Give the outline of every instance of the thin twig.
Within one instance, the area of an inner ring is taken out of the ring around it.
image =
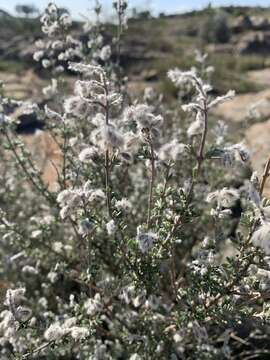
[[[267,180],[270,175],[270,155],[268,159],[268,160],[265,166],[264,172],[262,178],[262,180],[260,186],[260,187],[259,193],[262,197],[263,193],[266,183]]]
[[[148,231],[150,229],[151,225],[151,219],[153,204],[153,193],[155,178],[155,156],[154,152],[153,143],[151,138],[149,135],[148,140],[150,148],[151,169],[150,184],[149,190],[148,205],[147,227]]]
[[[157,223],[156,221],[156,225],[158,228],[161,224],[162,218],[162,214],[163,208],[166,202],[166,193],[170,176],[171,165],[170,163],[167,165],[165,177],[164,184],[162,192],[160,199],[161,202],[160,209],[158,216]]]
[[[106,149],[105,156],[105,177],[106,197],[108,215],[111,219],[112,217],[111,198],[110,174],[110,166],[109,151],[110,150]],[[109,126],[109,110],[108,89],[106,79],[104,75],[103,78],[103,83],[106,101],[105,110],[105,118],[106,126]]]
[[[53,340],[48,342],[40,346],[30,352],[27,353],[22,356],[22,360],[27,359],[31,356],[37,353],[38,353],[51,345],[56,341]]]
[[[242,270],[240,270],[241,266],[242,259],[240,256],[238,259],[238,266],[235,268],[237,269],[236,273],[234,277],[229,283],[226,287],[226,293],[219,293],[216,297],[206,304],[205,308],[208,309],[217,304],[220,299],[231,292],[233,289],[239,282],[242,278],[243,274],[247,274],[246,273],[250,266],[253,259],[253,256],[249,258],[249,259]],[[250,243],[253,234],[256,229],[258,223],[259,222],[255,221],[252,226],[250,230],[247,238],[245,242],[242,246],[239,253],[243,255],[245,251],[248,247]]]

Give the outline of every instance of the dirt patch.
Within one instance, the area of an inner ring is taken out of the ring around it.
[[[34,135],[28,135],[21,137],[30,151],[38,167],[42,174],[42,178],[45,184],[48,186],[49,190],[53,191],[57,190],[58,182],[58,172],[61,172],[62,162],[62,154],[60,148],[56,142],[48,132],[38,130]]]
[[[248,72],[247,75],[249,79],[259,85],[269,87],[270,89],[270,68],[265,68],[267,69],[257,70],[253,70]]]
[[[41,90],[47,83],[46,81],[41,79],[35,74],[33,70],[27,70],[27,71],[17,74],[12,73],[0,72],[0,79],[4,84],[5,95],[12,98],[17,100],[21,100],[30,99],[34,101],[40,99]]]

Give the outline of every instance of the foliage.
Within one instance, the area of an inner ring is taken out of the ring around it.
[[[229,42],[230,38],[230,31],[227,20],[227,15],[224,11],[220,10],[219,9],[216,13],[213,9],[210,14],[207,17],[205,21],[202,25],[200,32],[201,37],[205,42],[210,43],[208,42],[221,43],[225,43]]]
[[[22,14],[22,15],[27,17],[38,13],[38,9],[34,6],[36,5],[31,4],[29,5],[27,4],[19,5],[20,4],[16,5],[15,9],[18,14]]]

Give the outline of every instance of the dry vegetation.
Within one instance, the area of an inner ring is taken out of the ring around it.
[[[210,8],[182,15],[151,17],[147,12],[128,18],[126,0],[113,1],[116,20],[114,24],[102,23],[99,17],[102,8],[96,3],[94,20],[74,23],[68,13],[50,3],[41,18],[12,17],[0,11],[0,127],[1,131],[0,202],[0,290],[0,358],[4,360],[111,360],[186,359],[269,359],[270,239],[270,157],[269,133],[270,75],[270,10],[258,8]]]

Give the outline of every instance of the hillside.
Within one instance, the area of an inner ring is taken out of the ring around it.
[[[167,78],[167,71],[172,68],[188,69],[195,63],[194,56],[195,49],[209,53],[207,63],[214,66],[215,70],[211,78],[213,86],[213,94],[221,94],[231,89],[235,89],[238,95],[233,102],[217,109],[216,116],[229,122],[233,134],[240,138],[253,123],[268,119],[270,115],[268,108],[268,100],[270,96],[267,91],[270,83],[270,61],[268,57],[270,53],[270,9],[266,8],[234,7],[225,7],[220,9],[207,8],[201,11],[195,11],[188,13],[154,18],[142,16],[138,18],[129,20],[128,29],[123,37],[121,55],[121,62],[129,78],[129,88],[134,95],[140,95],[146,86],[151,86],[163,93],[165,98],[170,101],[177,99],[177,90]],[[34,41],[42,37],[39,19],[14,17],[1,11],[0,32],[0,79],[5,83],[6,95],[20,99],[30,98],[38,100],[42,89],[48,81],[46,72],[32,59],[35,50]],[[250,121],[248,114],[254,102],[259,117]],[[82,23],[76,22],[73,26],[74,37],[79,36]],[[214,28],[225,20],[226,24],[227,38],[224,38],[224,31]],[[114,30],[113,25],[104,25],[104,32],[109,35]],[[213,35],[213,30],[217,35],[217,39]],[[268,155],[263,153],[264,158]]]
[[[246,71],[262,69],[270,65],[266,55],[270,53],[270,10],[266,8],[229,7],[217,9],[208,8],[204,10],[173,16],[162,16],[158,18],[140,19],[131,19],[123,42],[122,63],[131,77],[138,81],[155,81],[160,89],[169,95],[175,95],[165,79],[165,75],[168,69],[177,66],[185,69],[190,67],[194,61],[194,49],[198,48],[209,52],[209,62],[217,69],[213,80],[217,93],[233,87],[239,94],[258,89],[255,83],[247,78]],[[33,42],[41,36],[39,20],[13,17],[3,12],[0,24],[0,70],[5,71],[8,64],[8,70],[14,72],[37,65],[31,60],[34,49]],[[220,42],[211,40],[210,32],[211,20],[217,16],[225,16],[228,25],[229,37],[227,41]],[[74,27],[74,32],[82,26],[77,22]]]

